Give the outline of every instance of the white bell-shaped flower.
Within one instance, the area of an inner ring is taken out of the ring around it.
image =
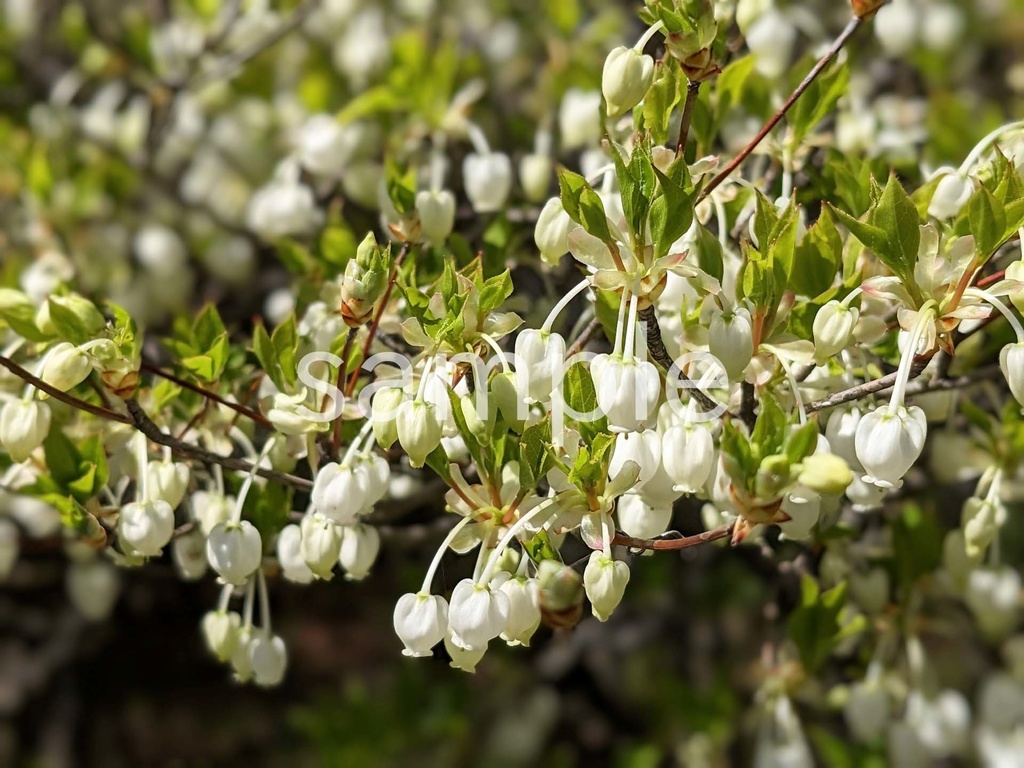
[[[241,628],[241,618],[239,613],[219,610],[206,612],[201,622],[201,631],[207,646],[218,660],[225,663],[231,659],[237,647]]]
[[[654,62],[652,58],[633,48],[620,46],[613,49],[606,58],[602,74],[602,90],[606,103],[606,111],[609,116],[621,115],[637,106],[645,97],[653,82],[654,70]]]
[[[560,334],[534,329],[525,329],[516,338],[515,349],[516,381],[520,396],[530,403],[549,401],[553,390],[561,379],[566,353],[565,339]]]
[[[338,558],[338,562],[344,571],[346,580],[361,580],[367,576],[379,553],[380,547],[380,535],[375,527],[363,524],[357,524],[343,528],[342,540]]]
[[[6,517],[0,519],[0,582],[4,581],[10,574],[17,561],[20,551],[20,532],[18,526],[12,521]]]
[[[911,407],[884,405],[862,417],[857,427],[855,442],[856,457],[865,471],[865,481],[887,489],[902,487],[903,478],[922,453],[927,433],[927,424],[924,412],[916,405]]]
[[[367,473],[358,471],[352,463],[340,464],[333,462],[322,466],[317,474],[311,496],[314,508],[322,515],[340,524],[346,525],[354,523],[366,507],[369,477]]]
[[[127,503],[120,511],[117,523],[118,536],[130,549],[132,553],[145,556],[159,556],[164,548],[170,541],[174,531],[174,513],[172,508],[166,501],[155,500]]]
[[[591,603],[593,615],[600,621],[606,621],[621,601],[630,578],[630,570],[625,562],[616,560],[600,551],[595,551],[591,554],[584,572],[584,585],[587,596]]]
[[[1019,572],[1010,566],[997,567],[975,568],[968,577],[965,601],[982,632],[991,639],[1003,639],[1013,632],[1019,622],[1022,581]]]
[[[619,498],[616,507],[616,516],[619,529],[629,536],[644,539],[649,539],[661,535],[668,529],[672,515],[672,505],[653,506],[645,502],[642,496],[634,494],[625,494]]]
[[[193,518],[199,526],[204,536],[208,536],[215,526],[221,523],[227,522],[230,518],[234,507],[235,501],[233,497],[228,497],[209,491],[198,491],[190,496],[189,502]]]
[[[620,433],[616,435],[611,459],[608,466],[608,474],[610,478],[616,477],[625,467],[628,461],[634,462],[640,469],[634,489],[638,491],[652,479],[660,466],[662,449],[661,437],[655,429],[642,432],[634,432]]]
[[[661,380],[657,369],[652,363],[635,359],[626,360],[617,355],[598,355],[591,363],[591,372],[595,386],[598,404],[608,419],[609,429],[614,432],[643,431],[654,418],[661,387]]]
[[[190,470],[187,464],[168,461],[149,462],[146,469],[148,494],[153,498],[162,500],[168,503],[172,508],[176,508],[183,500],[188,487],[190,476]]]
[[[446,189],[438,191],[419,191],[416,196],[416,208],[419,215],[423,239],[430,244],[441,245],[446,241],[454,227],[456,207],[456,202],[454,194]]]
[[[881,8],[876,15],[872,25],[877,39],[886,54],[893,56],[901,56],[911,51],[917,41],[922,16],[928,15],[921,13],[912,0],[893,0]]]
[[[702,425],[684,424],[669,427],[662,436],[662,462],[667,473],[674,481],[674,490],[685,493],[697,493],[704,487],[714,467],[715,455],[712,433]]]
[[[715,312],[711,319],[708,334],[709,351],[723,366],[730,380],[736,381],[741,378],[754,353],[752,324],[749,311],[742,306],[730,312]]]
[[[499,636],[511,646],[520,645],[529,646],[531,638],[540,625],[541,619],[539,584],[537,580],[523,577],[514,577],[505,581],[499,588],[508,598],[509,606],[505,627]]]
[[[566,150],[573,150],[596,145],[600,142],[602,133],[602,120],[600,107],[602,95],[598,90],[586,91],[576,88],[568,88],[563,96],[559,109],[558,121],[562,147]]]
[[[1024,342],[1008,343],[1001,351],[999,362],[1001,370],[1015,399],[1024,406]]]
[[[575,224],[564,209],[560,198],[554,197],[547,200],[538,217],[534,232],[534,240],[543,261],[552,266],[557,265],[564,255],[569,252],[568,237],[569,233]]]
[[[399,442],[409,457],[411,466],[415,468],[422,467],[427,457],[440,443],[443,432],[443,426],[438,419],[436,406],[422,400],[408,400],[399,405],[396,421]]]
[[[489,152],[485,154],[472,153],[466,156],[463,166],[463,177],[466,193],[476,213],[493,213],[504,207],[512,187],[512,172],[511,161],[506,154],[498,152]]]
[[[243,626],[239,631],[236,644],[233,650],[230,661],[235,681],[243,683],[252,680],[252,667],[249,652],[249,646],[253,638],[253,630],[251,626]]]
[[[418,657],[430,656],[433,647],[444,639],[448,628],[448,605],[444,598],[423,592],[404,594],[396,604],[393,619],[395,631],[404,644],[403,655]]]
[[[398,440],[398,436],[396,420],[399,407],[406,398],[401,388],[395,387],[387,387],[379,390],[375,393],[371,402],[371,421],[375,439],[380,447],[387,451]]]
[[[241,521],[237,523],[218,523],[210,533],[207,540],[207,557],[211,566],[226,583],[238,586],[244,584],[259,566],[262,558],[262,540],[259,532],[249,521]]]
[[[266,632],[257,632],[251,639],[248,645],[249,664],[254,682],[261,687],[272,687],[278,685],[283,678],[287,665],[287,650],[284,642],[278,635],[271,635]]]
[[[479,649],[469,650],[461,647],[455,643],[453,634],[450,629],[446,633],[444,639],[444,646],[450,658],[450,667],[472,674],[476,673],[476,667],[485,655],[487,650],[486,646]]]
[[[755,66],[758,73],[769,79],[780,78],[790,64],[792,53],[797,37],[797,26],[781,12],[774,8],[770,8],[756,19],[746,31],[745,38],[748,47],[755,57]]]
[[[859,319],[859,310],[834,300],[828,302],[819,309],[815,316],[812,327],[816,360],[824,362],[847,347],[853,340],[854,329]]]
[[[120,592],[120,575],[116,567],[105,559],[95,558],[85,562],[72,562],[68,567],[65,577],[65,586],[70,602],[89,621],[101,621],[107,618],[113,610]]]
[[[61,342],[54,346],[46,355],[39,376],[44,382],[59,390],[65,392],[75,387],[87,378],[92,369],[92,364],[90,358],[76,346],[66,342]]]
[[[372,507],[387,495],[391,477],[390,463],[383,457],[374,453],[362,456],[359,467],[367,476],[365,508],[363,514],[367,514],[371,511]]]
[[[781,506],[781,511],[789,516],[789,520],[779,525],[780,530],[786,539],[800,541],[808,539],[821,514],[821,499],[820,495],[800,486],[794,486],[784,497]]]
[[[869,744],[878,742],[884,734],[891,718],[893,708],[891,698],[879,680],[871,679],[869,674],[869,678],[854,684],[850,687],[848,698],[843,710],[844,719],[851,734],[856,741]]]
[[[860,409],[854,406],[849,408],[838,408],[831,413],[826,424],[825,435],[832,453],[843,459],[851,466],[859,467],[860,463],[857,457],[855,445],[857,429],[862,417]]]
[[[936,187],[929,205],[928,212],[929,216],[942,220],[955,218],[967,203],[974,192],[974,183],[967,175],[954,171],[944,175]]]
[[[302,534],[298,524],[290,524],[282,528],[278,536],[276,551],[284,578],[292,583],[307,584],[313,581],[315,577],[302,555],[301,550]]]
[[[891,584],[888,572],[883,567],[874,567],[863,570],[853,570],[849,577],[849,591],[851,599],[868,615],[877,615],[883,612],[890,600]]]
[[[0,443],[14,462],[19,463],[26,460],[36,448],[40,446],[46,438],[51,424],[51,412],[49,406],[45,403],[37,401],[11,400],[4,404],[0,410]]]
[[[552,160],[549,155],[535,152],[521,156],[519,167],[519,174],[520,184],[528,200],[533,203],[538,203],[546,197],[551,181],[553,165]]]
[[[985,552],[995,539],[1008,514],[1005,506],[996,493],[984,498],[971,497],[967,499],[962,509],[961,522],[964,537],[965,551],[968,557],[975,561],[980,561]]]
[[[197,530],[193,530],[173,539],[171,547],[172,558],[177,571],[182,578],[187,581],[195,581],[203,577],[207,571],[208,565],[205,550],[205,537]]]
[[[467,650],[476,650],[485,649],[490,640],[496,637],[504,630],[510,608],[509,597],[499,589],[493,589],[490,585],[478,584],[471,579],[464,579],[458,583],[453,591],[449,612],[449,626],[452,632],[452,642],[458,646]]]
[[[343,173],[350,158],[357,138],[332,116],[327,114],[314,114],[308,118],[299,131],[297,146],[298,161],[311,173],[327,177],[338,177]]]
[[[301,534],[301,554],[310,569],[321,579],[330,580],[333,576],[333,569],[338,560],[342,539],[343,528],[331,519],[316,513],[312,513],[304,516],[300,524]]]

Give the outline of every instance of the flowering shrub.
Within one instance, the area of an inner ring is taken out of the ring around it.
[[[817,751],[908,765],[973,753],[987,765],[1012,765],[1024,732],[1019,556],[1000,543],[1020,493],[1024,396],[1024,125],[985,115],[943,129],[942,110],[877,90],[883,57],[936,83],[968,69],[954,51],[963,29],[997,11],[922,0],[823,2],[648,0],[637,7],[635,45],[617,45],[618,10],[541,1],[501,14],[483,4],[404,2],[184,3],[167,17],[130,6],[106,17],[89,3],[37,4],[7,0],[3,40],[26,93],[0,124],[5,257],[0,277],[0,464],[6,516],[0,519],[0,575],[11,576],[25,538],[58,538],[69,556],[68,598],[92,621],[108,616],[129,571],[169,555],[182,580],[216,579],[222,590],[199,627],[210,651],[238,681],[274,687],[287,675],[288,647],[271,623],[273,582],[369,578],[395,519],[387,504],[403,497],[450,524],[419,584],[394,597],[395,656],[442,656],[471,673],[497,645],[530,646],[541,625],[568,632],[588,613],[605,623],[629,600],[631,578],[653,558],[694,547],[759,548],[775,566],[799,567],[800,594],[783,618],[756,685],[756,765],[813,765],[802,712],[841,712],[843,725],[814,735]],[[971,641],[1005,660],[960,689],[939,684],[926,645],[930,622],[970,615]],[[946,526],[926,493],[930,485],[971,484],[958,525]],[[452,550],[476,563],[450,591],[436,577]],[[967,694],[980,701],[973,735]]]

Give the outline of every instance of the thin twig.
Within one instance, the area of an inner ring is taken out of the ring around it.
[[[897,371],[877,379],[860,384],[806,404],[805,409],[808,414],[860,399],[872,394],[878,393],[891,388],[895,385],[898,375]],[[933,352],[923,357],[915,359],[910,372],[910,378],[913,379],[921,374],[934,354]]]
[[[678,368],[665,347],[654,307],[650,305],[638,313],[639,318],[646,328],[646,336],[647,346],[652,358],[667,372],[675,368],[680,381],[685,384],[690,384],[687,388],[691,396],[707,411],[719,409],[723,406],[698,387]]]
[[[0,364],[22,380],[32,385],[56,400],[63,402],[77,409],[99,417],[125,424],[132,424],[130,417],[107,408],[94,405],[64,392],[48,384],[5,356],[0,355]]]
[[[272,427],[271,423],[263,416],[257,412],[239,403],[230,401],[218,394],[187,381],[151,363],[142,362],[141,369],[147,372],[165,379],[185,389],[201,395],[205,398],[228,408],[248,418],[265,427]]]
[[[569,348],[566,353],[565,359],[568,359],[580,352],[592,339],[602,327],[599,319],[595,316]]]
[[[359,329],[358,327],[353,327],[349,329],[343,349],[340,357],[341,361],[337,374],[336,387],[338,391],[342,391],[342,384],[346,381],[345,377],[347,373],[352,346]],[[341,441],[342,428],[344,420],[343,408],[334,423],[332,442],[332,446],[335,454],[338,452]],[[325,398],[325,405],[327,400],[329,398]]]
[[[616,533],[611,543],[615,545],[625,546],[637,550],[681,550],[730,537],[733,531],[734,523],[730,525],[691,536],[676,538],[641,539],[627,536],[621,533]]]
[[[792,93],[783,105],[768,121],[746,147],[703,189],[698,198],[698,202],[706,198],[715,189],[725,181],[769,134],[782,119],[793,105],[837,55],[863,22],[861,18],[853,18],[836,39],[829,49]]]
[[[687,91],[682,114],[676,148],[677,155],[684,155],[692,121],[693,111],[699,96],[700,81],[688,81]]]

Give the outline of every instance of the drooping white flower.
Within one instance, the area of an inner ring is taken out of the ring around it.
[[[618,561],[600,551],[595,551],[591,554],[584,572],[584,585],[587,596],[591,603],[594,616],[600,621],[606,621],[621,601],[630,578],[630,571],[626,562]]]
[[[436,245],[442,245],[451,233],[454,227],[456,204],[455,196],[448,189],[438,191],[420,191],[416,197],[416,208],[419,214],[422,235],[426,242]]]
[[[167,502],[160,500],[130,502],[122,507],[118,517],[117,528],[119,538],[128,545],[131,551],[125,553],[147,556],[159,556],[163,548],[170,542],[174,529],[174,513],[172,508]]]
[[[438,419],[436,406],[423,400],[406,400],[398,408],[396,424],[399,443],[409,456],[411,466],[415,468],[422,467],[427,457],[440,443],[444,429]]]
[[[222,662],[228,662],[232,657],[238,644],[241,625],[241,618],[238,613],[221,610],[216,611],[208,611],[203,617],[201,624],[201,631],[207,646],[217,659]]]
[[[891,699],[880,680],[873,679],[870,672],[865,680],[859,681],[850,687],[849,696],[843,710],[844,717],[851,734],[857,741],[870,744],[879,741],[890,722],[893,707]]]
[[[490,152],[486,154],[472,153],[466,156],[463,166],[463,176],[466,193],[476,213],[493,213],[504,207],[512,187],[512,172],[511,161],[506,154],[498,152]]]
[[[489,585],[478,584],[471,579],[464,579],[458,583],[453,591],[448,617],[453,643],[467,650],[476,650],[485,649],[490,640],[496,637],[504,630],[510,608],[509,598],[504,592],[494,589]]]
[[[205,576],[208,566],[205,550],[205,539],[199,530],[192,530],[185,534],[174,538],[171,544],[172,557],[176,570],[185,581],[195,581]]]
[[[539,584],[537,580],[523,577],[514,577],[501,584],[500,589],[508,598],[509,606],[506,622],[500,636],[504,640],[511,646],[519,645],[528,646],[541,621],[540,598]]]
[[[714,467],[715,453],[711,432],[702,425],[683,424],[669,427],[662,436],[662,462],[668,475],[672,478],[675,490],[685,493],[697,493],[704,487]]]
[[[994,639],[1003,639],[1013,631],[1019,622],[1022,581],[1019,572],[1011,566],[976,568],[968,576],[965,601],[982,632],[987,636]]]
[[[856,466],[860,465],[856,452],[855,444],[857,429],[863,414],[858,407],[854,406],[847,408],[838,408],[829,415],[825,430],[825,436],[832,452],[851,465]]]
[[[147,476],[146,480],[148,492],[151,498],[163,500],[173,508],[177,507],[183,500],[188,487],[190,476],[190,470],[188,464],[168,461],[148,462],[146,469]]]
[[[95,558],[85,562],[72,562],[67,569],[65,577],[66,590],[70,601],[85,618],[91,621],[100,621],[106,619],[113,610],[120,592],[120,575],[116,567],[105,559]]]
[[[967,203],[974,191],[973,181],[967,176],[956,171],[952,171],[943,175],[935,190],[928,209],[929,216],[942,220],[955,218]]]
[[[337,563],[342,540],[342,527],[329,518],[317,513],[312,513],[304,516],[300,524],[301,534],[300,550],[303,558],[310,569],[321,579],[330,580],[333,576],[333,568]]]
[[[586,91],[571,87],[564,93],[559,110],[559,129],[562,147],[566,150],[573,150],[596,145],[600,142],[602,131],[602,121],[600,112],[601,94],[599,90]]]
[[[520,160],[519,171],[520,184],[529,202],[538,203],[544,199],[550,186],[553,164],[551,158],[548,154],[534,152],[523,156]]]
[[[812,329],[814,338],[815,356],[816,361],[824,362],[847,347],[853,339],[854,329],[859,319],[859,310],[834,300],[828,302],[819,309],[815,316]]]
[[[262,554],[262,540],[259,532],[249,521],[241,521],[237,523],[219,523],[211,531],[207,540],[207,557],[211,566],[226,583],[238,586],[244,584],[260,565]]]
[[[298,158],[303,167],[314,174],[327,177],[337,177],[341,176],[350,160],[356,143],[353,135],[332,116],[327,114],[314,114],[309,117],[300,129],[298,137]]]
[[[360,580],[366,577],[376,559],[380,549],[380,535],[376,528],[370,525],[358,524],[351,526],[347,526],[343,528],[342,540],[338,558],[338,562],[345,572],[345,579],[350,580]]]
[[[749,311],[742,306],[729,312],[715,312],[711,319],[708,334],[709,352],[720,361],[730,380],[736,381],[741,378],[754,353],[752,324]]]
[[[927,433],[927,424],[924,412],[917,406],[906,407],[901,405],[895,408],[890,405],[884,405],[862,417],[857,427],[855,439],[856,458],[866,471],[865,480],[883,488],[898,488],[902,486],[903,478],[922,453]]]
[[[661,535],[667,530],[672,516],[672,505],[655,506],[647,504],[641,495],[633,494],[625,494],[619,498],[616,508],[616,516],[619,528],[626,534],[637,538],[648,539]]]
[[[65,392],[75,387],[87,378],[92,368],[92,363],[88,355],[75,346],[67,342],[61,342],[54,346],[46,355],[39,376],[43,381],[55,388]]]
[[[633,48],[620,46],[613,49],[606,58],[602,74],[602,90],[606,103],[607,115],[614,116],[622,114],[632,109],[643,100],[651,86],[654,74],[654,62],[652,58]]]
[[[516,339],[515,347],[516,381],[520,394],[528,403],[547,402],[562,376],[566,351],[565,339],[559,334],[535,329],[527,329],[520,332]]]
[[[284,642],[278,635],[271,635],[266,632],[256,632],[248,643],[249,664],[254,682],[261,687],[272,687],[278,685],[283,678],[287,665],[287,650]]]
[[[396,633],[404,644],[403,655],[417,657],[430,656],[433,647],[444,639],[448,628],[448,605],[444,598],[423,592],[405,594],[396,603],[393,620]]]
[[[486,647],[474,650],[468,650],[456,644],[453,638],[453,633],[449,630],[445,635],[444,640],[444,646],[451,659],[450,666],[455,669],[458,669],[471,674],[475,673],[476,667],[486,653]]]
[[[0,443],[14,462],[19,463],[27,459],[35,449],[39,447],[47,437],[51,422],[51,412],[48,404],[37,401],[16,400],[7,401],[0,409]]]
[[[311,496],[314,508],[322,515],[340,524],[346,525],[354,523],[367,507],[369,476],[365,471],[358,471],[351,463],[341,464],[334,462],[322,465],[317,474]]]
[[[999,362],[1001,370],[1014,397],[1020,404],[1024,405],[1024,342],[1008,343],[1001,351]]]
[[[628,360],[618,355],[599,355],[591,362],[591,371],[596,391],[598,405],[607,417],[610,430],[614,432],[642,431],[654,418],[661,387],[661,380],[657,369],[652,363],[632,358]]]
[[[190,495],[189,504],[193,518],[197,523],[204,536],[208,536],[217,524],[226,522],[230,517],[235,504],[234,498],[225,496],[211,491],[198,491]]]
[[[301,545],[302,537],[299,525],[290,523],[279,532],[276,549],[278,560],[282,569],[282,573],[285,579],[294,583],[307,584],[313,581],[315,576],[306,563],[301,553]]]
[[[552,266],[556,265],[569,250],[568,236],[575,224],[564,208],[559,197],[554,197],[547,200],[538,217],[534,232],[534,241],[544,262]]]

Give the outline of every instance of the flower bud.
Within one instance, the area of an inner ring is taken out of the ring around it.
[[[642,431],[654,418],[660,393],[661,381],[657,368],[651,363],[634,359],[627,361],[616,355],[599,355],[591,362],[591,372],[596,390],[598,405],[607,417],[610,431],[617,432]]]
[[[371,407],[371,417],[372,427],[377,443],[383,449],[388,451],[397,440],[398,436],[396,419],[399,407],[405,398],[403,391],[396,387],[387,387],[379,390],[374,394]]]
[[[263,632],[254,635],[248,645],[249,664],[254,682],[260,687],[272,687],[280,684],[285,672],[287,664],[287,651],[284,641],[278,636]]]
[[[862,417],[857,427],[855,442],[856,456],[866,472],[864,480],[883,488],[901,488],[903,478],[921,454],[927,434],[927,423],[923,411],[917,406],[891,408],[887,404]]]
[[[880,681],[868,679],[851,685],[848,698],[843,710],[844,717],[851,734],[856,741],[869,744],[879,741],[889,724],[893,708],[891,699]]]
[[[754,55],[756,71],[763,76],[773,80],[781,77],[789,66],[794,46],[797,40],[797,26],[776,8],[771,8],[752,23],[745,35],[747,46]]]
[[[859,319],[859,310],[845,305],[838,301],[832,300],[822,306],[816,314],[813,323],[813,332],[816,362],[824,362],[847,347],[853,340],[854,329]]]
[[[448,190],[434,191],[420,191],[416,196],[416,208],[419,213],[422,235],[426,242],[435,245],[442,245],[451,233],[454,227],[456,204],[455,196]]]
[[[673,482],[674,490],[684,493],[697,493],[704,487],[714,467],[715,455],[712,435],[708,429],[700,425],[677,425],[669,428],[663,433],[661,456],[665,470]]]
[[[442,435],[442,424],[438,421],[436,405],[420,400],[408,400],[399,405],[396,423],[399,442],[408,455],[413,468],[422,467],[427,457],[440,443]]]
[[[920,15],[918,10],[910,0],[892,0],[879,10],[875,23],[872,25],[877,39],[885,53],[891,56],[902,56],[911,51],[917,41]]]
[[[684,12],[693,28],[667,35],[666,46],[671,56],[684,63],[699,52],[711,46],[717,36],[718,26],[714,12],[714,3],[710,0],[688,0],[680,10]]]
[[[367,501],[369,478],[365,471],[358,471],[356,467],[332,462],[322,466],[317,474],[311,496],[313,505],[317,512],[333,521],[343,525],[353,524],[360,515],[367,511]]]
[[[550,185],[552,173],[552,161],[550,157],[544,154],[531,153],[523,156],[520,162],[519,173],[520,183],[527,199],[532,203],[538,203],[546,197]]]
[[[85,562],[72,562],[68,567],[65,578],[66,589],[70,602],[88,621],[99,621],[106,619],[112,611],[120,592],[120,576],[115,566],[103,559],[98,558]]]
[[[285,579],[291,582],[299,584],[307,584],[313,581],[315,577],[302,556],[301,551],[302,534],[299,525],[289,524],[282,529],[279,534],[276,548],[277,556]]]
[[[358,247],[356,256],[347,263],[341,283],[341,313],[348,327],[358,327],[366,323],[372,316],[375,304],[382,296],[390,279],[390,258],[388,250],[378,246],[374,234],[370,231]]]
[[[721,362],[730,380],[739,380],[754,354],[752,325],[749,311],[742,307],[730,312],[716,312],[712,318],[708,333],[709,352]]]
[[[61,342],[54,346],[46,355],[39,376],[43,381],[56,389],[65,392],[75,387],[86,379],[92,369],[92,365],[88,356],[77,347],[67,342]]]
[[[172,557],[175,567],[181,578],[187,581],[196,581],[204,576],[208,567],[205,551],[205,539],[199,530],[193,530],[188,533],[177,537],[172,541],[171,548]]]
[[[961,521],[964,537],[965,552],[971,560],[979,561],[995,539],[1003,522],[1007,516],[1007,511],[998,497],[981,499],[976,497],[971,497],[965,502],[962,510]]]
[[[527,403],[546,402],[550,399],[552,391],[561,379],[566,352],[565,340],[560,334],[531,329],[527,329],[520,332],[516,339],[515,347],[516,379],[520,395]]]
[[[560,613],[576,607],[582,602],[584,591],[581,577],[572,567],[564,565],[557,560],[542,560],[538,568],[537,577],[540,589],[540,604],[543,611],[551,613]]]
[[[217,524],[226,522],[230,518],[234,505],[233,497],[227,497],[208,491],[196,491],[189,499],[193,518],[197,523],[204,536],[208,536]]]
[[[147,486],[149,494],[152,498],[162,500],[168,503],[172,508],[176,508],[182,501],[187,490],[190,477],[190,470],[187,464],[167,461],[149,462],[146,469],[147,475]]]
[[[325,114],[316,114],[310,116],[302,126],[298,138],[297,156],[303,167],[313,174],[329,177],[337,177],[342,175],[353,151],[354,137],[333,116]]]
[[[606,110],[609,117],[622,114],[634,108],[643,100],[651,86],[654,74],[654,62],[652,58],[632,48],[620,46],[610,52],[605,61],[602,74],[602,90],[606,103]]]
[[[576,225],[565,211],[560,199],[554,196],[546,202],[539,215],[534,232],[534,240],[543,261],[550,266],[555,266],[569,250],[568,241],[569,232]]]
[[[244,683],[252,679],[252,668],[249,653],[249,646],[253,637],[253,631],[251,626],[244,626],[239,630],[237,641],[231,656],[230,663],[234,673],[234,678],[237,682]]]
[[[25,461],[35,449],[41,445],[48,435],[51,422],[51,411],[46,403],[35,401],[11,400],[0,407],[0,443],[16,464]]]
[[[232,657],[238,645],[241,625],[241,618],[238,613],[225,611],[209,611],[203,617],[201,624],[201,631],[207,646],[216,658],[223,663],[228,662]]]
[[[210,533],[207,542],[207,557],[211,566],[219,575],[224,582],[238,586],[244,584],[259,566],[262,558],[262,540],[259,532],[248,520],[237,523],[218,523]]]
[[[564,93],[559,110],[559,130],[562,148],[567,151],[600,144],[602,132],[602,121],[600,111],[601,95],[599,91],[584,91],[577,88],[570,88]]]
[[[363,524],[357,524],[343,528],[342,540],[338,558],[338,562],[345,572],[345,579],[350,580],[360,580],[366,577],[377,557],[380,547],[380,536],[378,530],[372,526]]]
[[[505,153],[491,152],[486,154],[471,153],[464,159],[463,172],[465,191],[476,213],[493,213],[504,207],[512,187],[512,173],[511,162]]]
[[[300,553],[311,571],[321,579],[330,580],[333,576],[333,569],[338,560],[342,539],[342,528],[333,521],[319,514],[314,513],[305,515],[300,523],[301,535]]]
[[[1024,257],[1011,263],[1005,268],[1005,279],[1024,283]],[[1008,297],[1018,311],[1024,312],[1024,288],[1008,292]]]
[[[991,639],[1003,639],[1015,629],[1018,623],[1021,592],[1021,575],[1011,566],[978,568],[972,571],[968,577],[965,601],[982,632]]]
[[[973,181],[967,176],[958,172],[950,172],[943,176],[934,191],[928,210],[928,215],[941,220],[954,219],[967,203],[974,191]]]
[[[1015,342],[1007,345],[1001,350],[999,364],[1011,392],[1018,403],[1024,405],[1024,342]]]
[[[121,510],[117,522],[118,537],[131,549],[124,554],[136,554],[146,556],[159,556],[163,548],[171,539],[174,529],[174,509],[166,502],[158,500],[127,503]]]
[[[825,436],[831,450],[836,455],[842,458],[849,464],[859,464],[856,454],[855,443],[857,429],[862,415],[860,410],[855,406],[847,408],[838,408],[830,414],[825,431]]]
[[[6,580],[16,564],[20,551],[20,532],[17,525],[8,518],[0,518],[0,582]]]
[[[519,413],[519,405],[521,401],[519,396],[517,379],[514,373],[499,372],[490,379],[490,396],[496,404],[499,412],[514,432],[521,434],[525,428],[525,419]]]
[[[509,608],[505,626],[500,636],[511,646],[519,645],[528,646],[541,621],[540,598],[540,590],[538,580],[521,577],[514,577],[501,584],[500,589],[508,598]]]
[[[403,655],[418,657],[430,656],[433,647],[444,639],[448,628],[448,605],[442,597],[421,592],[404,594],[397,602],[394,613],[393,620],[396,633],[404,644]]]
[[[584,585],[587,596],[591,603],[594,616],[600,621],[605,622],[621,601],[630,577],[630,571],[626,562],[616,561],[598,550],[591,553],[584,574]]]

